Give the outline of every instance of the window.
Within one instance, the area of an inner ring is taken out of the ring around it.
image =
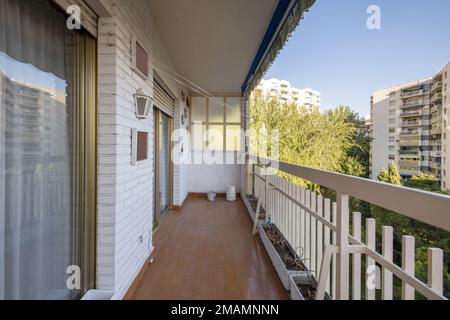
[[[389,142],[391,143],[395,142],[395,137],[391,136],[389,136]]]
[[[396,132],[395,128],[389,128],[389,133],[395,133]]]
[[[193,150],[199,150],[207,148],[217,151],[239,151],[241,148],[241,124],[240,122],[241,98],[234,96],[226,96],[206,98],[207,97],[194,96],[191,101],[191,126],[192,146]]]
[[[395,151],[395,146],[389,146],[388,150],[389,148],[389,151]]]
[[[389,119],[389,124],[395,124],[395,119]]]
[[[389,156],[389,160],[395,160],[395,155],[390,154]]]
[[[96,138],[97,108],[96,101],[97,41],[83,29],[72,31],[67,30],[65,11],[59,10],[49,1],[9,1],[7,6],[3,0],[1,16],[15,18],[0,20],[0,136],[0,247],[0,298],[8,300],[78,299],[87,291],[95,287],[95,236],[96,232],[95,213],[97,200],[95,190],[97,173]],[[68,285],[69,276],[65,271],[79,276],[76,281],[81,287],[71,289]],[[71,266],[80,266],[76,274]]]
[[[389,100],[389,106],[395,106],[395,100],[391,100],[390,102]]]
[[[389,110],[389,115],[392,116],[396,114],[396,113],[395,109],[391,109],[393,110]]]

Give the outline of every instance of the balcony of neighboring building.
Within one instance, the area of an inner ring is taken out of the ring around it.
[[[418,107],[421,106],[427,105],[430,103],[429,99],[418,99],[420,100],[415,99],[413,100],[408,100],[403,102],[400,107],[401,109]]]
[[[431,90],[434,94],[435,91],[441,90],[442,92],[442,73],[440,73],[440,74],[433,78],[433,82],[431,86]]]
[[[400,131],[400,136],[407,137],[415,137],[419,138],[422,134],[423,130],[418,128],[405,128]]]
[[[401,94],[401,98],[403,99],[407,99],[409,98],[422,96],[428,94],[429,94],[429,92],[428,90],[420,89],[415,89],[413,90],[402,90]]]
[[[420,117],[427,114],[426,113],[423,109],[413,109],[415,110],[410,110],[401,112],[400,117],[403,118],[411,118]]]
[[[443,101],[442,100],[442,94],[441,92],[437,92],[433,94],[431,98],[431,102],[434,103]]]
[[[437,135],[442,134],[442,127],[440,123],[437,123],[433,125],[430,131],[431,135]]]
[[[415,119],[417,120],[405,120],[400,123],[400,125],[402,128],[413,127],[420,127],[425,124],[423,120]]]

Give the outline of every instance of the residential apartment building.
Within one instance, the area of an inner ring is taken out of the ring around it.
[[[301,106],[305,106],[309,109],[316,108],[320,109],[321,101],[321,95],[319,92],[312,89],[311,88],[299,89],[292,87],[289,81],[272,78],[268,80],[262,80],[257,88],[266,95],[273,97],[277,97],[284,103],[289,103],[294,102]]]
[[[447,115],[448,109],[448,75],[450,67],[450,62],[436,75],[432,78],[391,87],[374,92],[371,102],[371,115],[373,126],[371,156],[372,178],[376,179],[382,168],[387,166],[392,160],[399,167],[400,173],[404,178],[408,178],[421,172],[432,175],[441,182],[442,190],[448,190],[450,186],[448,162],[448,123]]]

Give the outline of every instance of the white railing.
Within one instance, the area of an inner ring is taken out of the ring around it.
[[[381,285],[382,299],[391,300],[394,295],[394,276],[402,280],[402,298],[406,300],[414,299],[416,290],[428,299],[446,299],[443,295],[443,250],[435,248],[428,249],[428,284],[415,277],[415,238],[410,236],[402,236],[402,267],[393,263],[393,228],[389,226],[382,226],[382,253],[376,250],[376,220],[371,218],[365,220],[366,242],[361,241],[361,213],[356,212],[352,213],[352,232],[350,233],[350,225],[349,199],[352,197],[398,213],[408,217],[448,231],[450,227],[450,197],[378,182],[361,178],[250,156],[250,161],[254,164],[264,165],[265,169],[256,167],[255,171],[254,188],[255,194],[260,196],[268,218],[277,226],[319,282],[316,299],[323,299],[326,292],[336,299],[361,299],[363,289],[367,300],[376,299],[376,288],[366,281],[362,281],[362,261],[364,257],[367,273],[371,274],[375,271],[374,280],[379,280]],[[273,174],[275,170],[313,182],[336,192],[336,202]],[[381,276],[376,279],[376,265],[381,267]]]

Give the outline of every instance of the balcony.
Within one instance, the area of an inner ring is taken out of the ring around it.
[[[434,169],[440,170],[442,168],[442,164],[439,162],[430,162],[430,167]]]
[[[154,240],[155,250],[153,254],[154,262],[146,267],[134,290],[127,295],[127,299],[149,300],[164,300],[168,299],[183,300],[187,299],[198,300],[247,300],[288,299],[288,295],[282,285],[259,238],[252,236],[252,230],[253,224],[241,200],[231,203],[220,197],[215,203],[208,202],[205,197],[190,196],[182,210],[170,212],[160,228],[156,231]]]
[[[419,120],[415,121],[403,121],[400,126],[403,127],[416,127],[421,126],[423,125],[423,121]]]
[[[442,133],[442,128],[440,127],[436,127],[438,128],[432,128],[430,132],[432,136],[433,135],[441,135]]]
[[[431,102],[434,103],[440,101],[442,101],[442,93],[435,93],[431,98]]]
[[[420,151],[418,150],[400,150],[399,153],[400,155],[411,156],[416,156],[420,155]]]
[[[421,89],[421,90],[408,91],[404,91],[401,93],[401,97],[404,99],[419,96],[421,96],[429,93],[429,91],[426,91]]]
[[[256,167],[250,175],[253,185],[254,194],[259,195],[260,206],[265,208],[271,221],[282,233],[290,245],[301,253],[302,260],[318,283],[316,299],[323,299],[326,293],[337,299],[360,299],[362,290],[366,292],[366,299],[373,301],[376,297],[376,290],[365,285],[360,271],[363,259],[370,265],[380,265],[384,275],[381,292],[383,299],[391,299],[393,295],[393,276],[399,278],[407,289],[403,294],[403,299],[414,299],[415,292],[419,292],[428,298],[445,299],[441,294],[441,280],[434,288],[432,283],[424,283],[414,277],[414,239],[409,236],[403,236],[403,261],[409,261],[403,268],[395,264],[392,259],[393,228],[383,225],[383,236],[381,240],[384,249],[378,253],[375,229],[377,224],[375,219],[370,218],[365,221],[366,231],[365,242],[361,236],[362,217],[360,213],[349,211],[349,198],[356,198],[417,220],[449,230],[450,220],[446,214],[450,208],[450,197],[367,180],[272,160],[250,157],[250,163],[263,165],[266,169]],[[292,175],[334,191],[336,195],[335,201],[304,188],[274,174],[276,172]],[[436,272],[436,279],[442,279],[442,251],[429,248],[429,273]],[[417,166],[417,170],[409,167],[403,173],[411,175],[419,173],[421,167]],[[256,227],[260,223],[257,213],[254,217]],[[433,261],[433,253],[436,254],[437,260]],[[434,261],[439,268],[432,268]],[[352,232],[350,232],[350,218],[352,222]],[[433,206],[434,210],[428,210],[429,206]],[[353,270],[350,274],[350,262]]]
[[[433,92],[439,89],[442,89],[442,82],[443,81],[439,80],[435,82],[434,82],[431,88],[431,89]]]
[[[440,109],[441,111],[441,105],[434,105],[431,109],[431,113],[435,113],[439,111]]]
[[[400,116],[401,118],[414,117],[422,116],[425,113],[421,110],[416,110],[418,111],[406,111],[401,113]]]
[[[415,169],[420,171],[421,162],[418,160],[411,160],[401,159],[399,162],[400,167],[414,167]]]
[[[442,152],[440,151],[430,151],[430,157],[439,158],[442,156]]]
[[[405,129],[400,132],[400,136],[411,137],[419,136],[420,137],[422,133],[422,131],[418,129],[413,130],[409,129]]]
[[[404,109],[405,108],[409,108],[423,106],[429,104],[429,99],[422,99],[424,100],[419,100],[406,102],[401,105],[400,108]]]
[[[400,143],[399,141],[400,146],[422,146],[422,141],[419,137],[419,139],[400,139]]]
[[[409,167],[403,168],[405,167],[400,167],[399,170],[400,175],[405,176],[415,176],[421,173],[421,168],[419,167]]]

